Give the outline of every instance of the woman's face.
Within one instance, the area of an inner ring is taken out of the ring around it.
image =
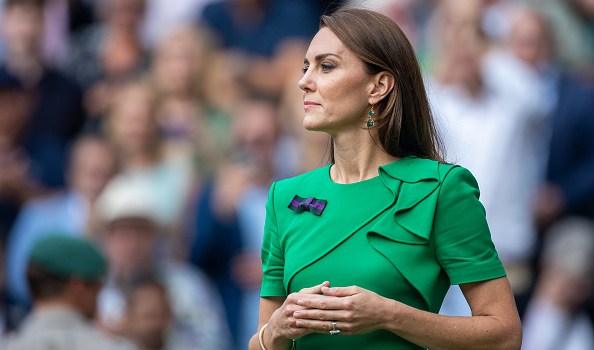
[[[152,98],[146,87],[139,85],[131,85],[123,88],[119,93],[118,99],[115,104],[113,113],[110,120],[111,126],[111,136],[120,151],[127,153],[137,153],[150,152],[152,144],[154,143],[157,136],[157,125],[155,119],[152,102]]]
[[[166,337],[167,331],[171,321],[171,313],[169,301],[164,291],[157,287],[151,285],[147,285],[137,289],[132,293],[128,307],[127,314],[127,326],[130,337],[150,349],[159,349],[163,347]]]
[[[123,218],[111,223],[107,226],[104,244],[106,254],[111,268],[117,278],[126,279],[130,278],[150,267],[151,262],[154,260],[154,251],[157,240],[154,223],[146,219],[140,218]]]
[[[189,36],[190,34],[180,32],[177,36],[173,36],[161,44],[158,48],[155,60],[155,66],[154,68],[157,81],[161,88],[165,93],[172,94],[185,94],[192,91],[194,85],[198,85],[195,80],[197,76],[201,64],[202,66],[200,48],[192,41],[200,39]]]
[[[366,72],[362,61],[340,41],[336,35],[328,28],[322,28],[314,37],[308,49],[304,62],[304,74],[298,84],[303,93],[305,116],[303,123],[304,127],[309,130],[324,131],[334,136],[338,132],[364,128],[370,108],[370,94],[374,88],[373,77]]]

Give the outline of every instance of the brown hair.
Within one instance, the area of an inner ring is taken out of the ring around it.
[[[70,278],[68,277],[60,276],[49,271],[42,266],[34,262],[29,262],[26,272],[26,278],[32,296],[34,300],[42,300],[59,296],[63,293]]]
[[[414,156],[442,161],[440,142],[430,109],[420,69],[412,46],[400,28],[389,18],[379,13],[369,10],[343,7],[332,14],[321,16],[320,28],[326,27],[332,31],[346,47],[362,60],[368,73],[372,75],[386,70],[395,77],[395,86],[389,94],[374,107],[377,118],[377,130],[380,144],[386,152],[395,157]]]

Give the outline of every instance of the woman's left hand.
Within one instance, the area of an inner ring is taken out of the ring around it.
[[[306,328],[311,332],[328,333],[334,328],[340,330],[340,334],[348,335],[368,333],[374,330],[383,328],[388,319],[390,314],[387,309],[393,301],[368,290],[355,286],[347,287],[322,287],[322,295],[307,295],[298,301],[299,305],[303,306],[307,309],[295,311],[293,315],[296,320],[297,327]]]

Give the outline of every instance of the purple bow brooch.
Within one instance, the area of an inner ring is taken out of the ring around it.
[[[327,200],[321,199],[316,199],[315,197],[305,198],[295,195],[288,206],[288,208],[297,213],[301,213],[305,211],[308,211],[312,213],[317,216],[320,216],[325,208]]]

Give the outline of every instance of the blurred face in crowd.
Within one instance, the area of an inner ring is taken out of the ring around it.
[[[69,178],[72,187],[79,193],[91,201],[93,201],[97,198],[116,170],[116,160],[114,152],[105,141],[97,138],[90,138],[79,141],[73,151],[70,167]]]
[[[516,17],[511,29],[508,41],[512,51],[517,57],[531,66],[536,67],[548,59],[551,53],[551,40],[550,33],[545,22],[544,18],[537,14],[529,11],[524,11]]]
[[[222,52],[214,53],[206,63],[205,76],[203,80],[202,88],[205,98],[209,105],[225,110],[229,110],[230,106],[234,106],[237,100],[241,98],[242,90],[238,83],[239,72],[239,68],[243,63],[240,59],[239,64],[233,55],[226,54]]]
[[[176,30],[162,40],[158,46],[156,51],[154,67],[154,72],[157,83],[160,89],[166,94],[172,94],[177,95],[190,93],[198,87],[199,69],[203,64],[203,46],[200,42],[201,38],[194,28],[187,27],[183,27]]]
[[[37,55],[40,50],[40,45],[44,27],[44,18],[42,9],[31,5],[13,5],[5,9],[0,21],[6,46],[8,52],[21,55]]]
[[[128,301],[128,306],[126,314],[125,326],[128,336],[136,341],[144,349],[162,349],[164,345],[168,329],[171,322],[171,309],[166,291],[159,285],[147,284],[132,291]]]
[[[125,28],[132,30],[137,28],[140,24],[143,18],[145,11],[145,0],[104,0],[99,3],[104,7],[102,9],[105,17],[107,18],[109,22],[118,27]]]
[[[322,28],[314,37],[307,51],[304,62],[304,74],[298,84],[303,93],[305,116],[303,124],[307,130],[324,131],[334,135],[338,130],[353,129],[361,129],[364,125],[370,108],[369,96],[374,87],[373,77],[366,72],[362,61],[340,41],[336,35],[328,28]]]
[[[481,28],[482,10],[482,2],[473,0],[445,0],[439,3],[437,10],[437,19],[434,34],[436,41],[436,53],[438,57],[436,61],[436,77],[443,84],[460,86],[472,95],[480,93],[482,86],[481,64],[483,53],[487,45],[485,37]]]
[[[151,268],[153,261],[156,236],[156,230],[155,225],[152,221],[142,218],[122,218],[108,224],[106,229],[105,240],[105,249],[111,269],[119,279],[127,279],[141,272]]]
[[[389,17],[398,24],[407,37],[414,46],[417,40],[418,25],[414,17],[413,0],[393,0],[384,6],[382,13]]]
[[[249,101],[240,105],[234,119],[234,140],[237,149],[247,158],[242,160],[252,163],[255,166],[269,165],[272,161],[274,154],[276,144],[278,123],[275,107],[271,104],[263,101]]]
[[[138,83],[134,83],[123,87],[119,90],[115,99],[109,122],[110,132],[111,138],[119,152],[129,155],[148,153],[153,152],[158,139],[158,127],[155,119],[154,100],[148,86]]]
[[[441,55],[448,55],[462,47],[476,44],[468,40],[475,41],[482,36],[481,29],[482,10],[481,1],[469,0],[445,0],[439,3],[437,11],[438,19],[434,34],[436,38]]]
[[[447,48],[443,55],[443,64],[447,64],[446,68],[449,72],[450,79],[449,83],[460,86],[469,87],[473,87],[481,78],[482,42],[474,33],[469,31],[464,35],[460,36],[461,41],[454,45]]]
[[[446,45],[451,43],[458,38],[457,35],[461,32],[465,32],[468,30],[478,30],[481,24],[482,14],[482,5],[481,1],[471,0],[447,0],[440,3],[440,13],[442,24],[441,31]]]

